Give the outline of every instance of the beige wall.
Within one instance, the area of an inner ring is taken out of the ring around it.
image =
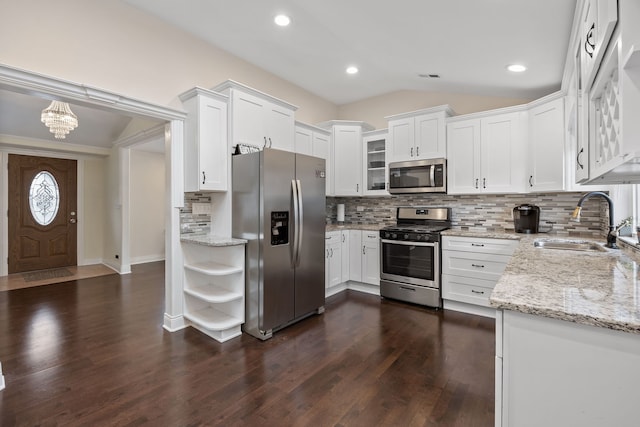
[[[83,189],[83,195],[84,223],[83,227],[84,239],[84,253],[82,254],[85,264],[101,263],[103,258],[104,219],[105,181],[105,158],[92,158],[83,160],[83,169],[84,179],[81,184]]]
[[[165,248],[164,240],[165,224],[164,208],[165,198],[165,159],[163,154],[132,149],[130,157],[130,255],[132,264],[161,260],[165,258],[164,252]]]
[[[383,117],[445,104],[449,104],[456,114],[465,114],[522,104],[530,102],[530,99],[503,98],[452,93],[417,91],[404,90],[391,93],[340,106],[338,110],[339,120],[357,120],[364,121],[372,125],[377,129],[387,128],[387,122]]]
[[[334,119],[338,116],[335,105],[257,67],[143,13],[121,1],[75,0],[61,0],[54,3],[42,0],[2,1],[2,24],[0,28],[0,61],[4,64],[75,82],[97,87],[154,103],[182,109],[177,95],[195,86],[209,88],[230,78],[283,99],[300,107],[296,115],[297,120],[313,123]],[[57,44],[65,49],[50,49]]]

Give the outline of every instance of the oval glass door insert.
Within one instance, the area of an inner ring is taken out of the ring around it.
[[[53,175],[47,171],[41,171],[36,175],[32,181],[29,192],[29,204],[32,215],[37,223],[43,226],[50,224],[55,218],[59,208],[60,201],[58,184]]]

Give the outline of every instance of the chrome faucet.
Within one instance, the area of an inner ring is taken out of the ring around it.
[[[617,239],[615,232],[616,232],[616,228],[614,224],[614,217],[613,202],[611,198],[606,194],[602,192],[598,191],[594,191],[588,193],[584,195],[579,199],[578,203],[571,216],[571,220],[575,222],[580,222],[580,215],[582,208],[582,204],[588,199],[593,196],[602,196],[607,201],[609,210],[609,231],[607,235],[607,242],[605,246],[612,249],[619,249],[616,243]]]

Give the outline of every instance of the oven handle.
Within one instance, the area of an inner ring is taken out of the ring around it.
[[[381,243],[394,244],[412,246],[437,247],[438,243],[437,242],[431,243],[423,242],[405,241],[401,241],[391,240],[381,239]]]

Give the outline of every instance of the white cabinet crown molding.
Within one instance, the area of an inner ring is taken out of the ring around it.
[[[445,112],[449,116],[455,116],[456,114],[454,110],[447,104],[442,105],[403,113],[401,113],[383,117],[388,121],[391,120],[395,120],[407,118],[412,117],[419,115],[436,113],[441,112]]]
[[[178,95],[179,98],[183,103],[188,100],[196,96],[201,95],[205,95],[208,97],[216,99],[223,102],[229,102],[229,97],[221,93],[196,86],[196,87],[192,88]]]
[[[295,126],[298,127],[304,128],[311,131],[321,133],[325,135],[330,136],[331,132],[329,130],[316,126],[306,123],[298,121],[295,121]]]
[[[362,121],[338,120],[332,120],[319,123],[316,126],[322,129],[331,129],[334,125],[349,126],[360,126],[363,132],[371,131],[376,130],[374,126]]]
[[[232,89],[236,89],[241,91],[267,100],[273,103],[282,107],[290,109],[296,111],[299,107],[261,91],[238,82],[233,80],[228,80],[210,89],[216,92],[221,92],[223,93]]]
[[[378,129],[371,131],[367,131],[362,133],[363,138],[367,137],[386,136],[388,133],[388,128],[383,128],[385,129]]]

